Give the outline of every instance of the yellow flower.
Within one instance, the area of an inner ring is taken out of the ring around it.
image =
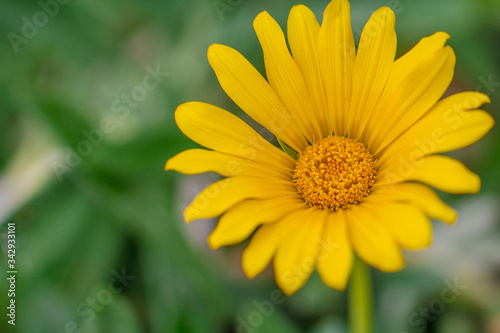
[[[401,249],[420,249],[430,245],[432,234],[430,217],[452,225],[457,215],[427,185],[448,193],[479,193],[480,178],[455,159],[438,154],[467,146],[483,137],[494,124],[492,117],[478,108],[490,99],[480,92],[462,92],[440,100],[452,80],[455,63],[454,51],[444,43],[450,37],[441,31],[424,38],[404,56],[396,60],[395,15],[387,6],[375,11],[364,28],[356,50],[351,26],[348,0],[334,0],[326,8],[321,26],[307,6],[299,5],[292,8],[287,24],[288,47],[282,30],[267,12],[259,13],[254,22],[254,28],[263,49],[267,80],[237,51],[224,45],[211,45],[208,51],[208,59],[224,91],[245,112],[269,131],[258,133],[234,115],[215,106],[199,102],[181,104],[174,113],[177,124],[185,135],[210,150],[192,149],[180,153],[167,162],[166,169],[190,175],[212,171],[226,177],[204,189],[185,210],[186,221],[223,215],[207,241],[213,249],[243,241],[256,230],[243,254],[242,265],[247,277],[254,278],[273,260],[276,282],[288,296],[301,288],[315,268],[327,286],[344,290],[349,278],[355,253],[368,264],[386,272],[401,270],[405,264]],[[267,141],[270,132],[277,138],[283,150]]]

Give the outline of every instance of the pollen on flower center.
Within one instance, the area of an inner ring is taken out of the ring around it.
[[[331,136],[318,141],[314,144],[309,146],[299,154],[293,174],[293,181],[296,185],[298,191],[309,206],[336,211],[360,203],[363,198],[369,195],[370,189],[375,182],[376,174],[374,158],[363,144],[352,139],[338,136]]]

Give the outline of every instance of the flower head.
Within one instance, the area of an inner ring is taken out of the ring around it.
[[[354,253],[370,265],[387,272],[400,270],[405,264],[401,249],[422,249],[431,243],[431,218],[452,224],[457,214],[443,202],[430,187],[449,193],[477,193],[480,188],[480,178],[455,159],[438,154],[470,145],[486,134],[493,125],[493,117],[478,108],[490,99],[480,92],[464,92],[441,99],[453,77],[455,58],[452,48],[445,45],[448,35],[442,32],[424,38],[404,56],[396,60],[395,15],[387,6],[375,11],[364,28],[356,50],[351,26],[349,3],[345,0],[333,0],[326,8],[321,26],[308,8],[301,5],[293,7],[288,18],[287,31],[289,50],[282,30],[267,12],[259,13],[254,22],[254,28],[263,49],[267,80],[236,50],[222,45],[211,45],[208,51],[208,59],[223,89],[240,108],[274,135],[283,149],[272,144],[236,116],[215,106],[199,102],[180,104],[175,113],[176,122],[185,135],[208,149],[192,149],[180,153],[167,162],[166,169],[191,175],[211,171],[226,177],[204,189],[185,210],[185,219],[189,222],[195,219],[222,216],[208,240],[212,248],[239,243],[254,233],[243,255],[243,270],[250,279],[256,276],[273,260],[276,282],[287,295],[301,288],[315,267],[325,284],[337,289],[345,288],[352,268]]]

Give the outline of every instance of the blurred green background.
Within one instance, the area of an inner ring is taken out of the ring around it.
[[[257,14],[266,9],[284,28],[290,7],[301,2],[311,8],[320,20],[328,1],[258,1],[242,0],[168,1],[0,0],[0,247],[0,332],[47,333],[80,332],[347,332],[345,294],[325,287],[316,274],[295,296],[271,304],[276,288],[271,268],[250,282],[241,272],[240,257],[245,244],[211,251],[205,240],[217,221],[198,221],[185,226],[180,213],[196,192],[214,180],[213,174],[188,177],[162,170],[166,159],[195,144],[182,135],[174,123],[174,108],[183,102],[197,100],[212,103],[248,119],[224,94],[205,58],[210,43],[226,44],[239,50],[263,73],[262,53],[251,24]],[[435,223],[434,245],[429,250],[407,254],[407,269],[390,275],[374,271],[377,332],[500,332],[500,155],[499,132],[496,127],[479,143],[454,153],[482,178],[483,188],[480,196],[442,196],[461,213],[456,225],[450,228]],[[457,57],[456,75],[449,92],[480,90],[491,96],[492,104],[484,107],[497,119],[500,94],[500,1],[454,0],[433,1],[399,0],[351,0],[352,22],[356,40],[371,12],[386,4],[397,13],[398,57],[423,38],[439,30],[448,32]],[[7,223],[16,223],[16,326],[8,325]],[[441,294],[451,285],[456,285],[453,302]]]

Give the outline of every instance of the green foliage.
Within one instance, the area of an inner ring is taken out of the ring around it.
[[[0,180],[14,175],[26,177],[35,169],[41,173],[11,194],[32,193],[1,223],[0,234],[5,231],[7,222],[16,222],[17,270],[17,319],[15,328],[8,324],[4,312],[8,303],[5,252],[0,256],[0,332],[7,332],[150,332],[237,332],[240,317],[245,319],[256,310],[255,302],[267,301],[276,286],[270,273],[249,281],[243,276],[239,263],[242,247],[236,246],[211,252],[206,244],[206,230],[213,222],[202,221],[186,226],[182,220],[182,208],[193,192],[181,175],[163,170],[166,160],[184,149],[197,146],[182,135],[175,125],[174,112],[177,105],[194,99],[209,102],[241,115],[241,111],[224,94],[206,60],[207,47],[213,43],[222,43],[240,50],[263,73],[262,53],[252,29],[252,20],[259,11],[268,10],[284,28],[291,3],[284,1],[142,1],[134,0],[105,2],[76,0],[57,5],[57,11],[29,37],[23,37],[24,18],[33,24],[36,14],[45,11],[40,4],[59,3],[54,0],[30,1],[5,0],[0,3],[0,131]],[[360,1],[352,0],[353,27],[362,27],[373,10],[388,3],[397,13],[399,55],[423,37],[439,30],[448,31],[458,59],[457,74],[452,89],[485,91],[493,101],[500,99],[500,85],[478,87],[490,77],[500,83],[499,6],[496,1]],[[262,322],[252,332],[346,332],[345,294],[327,289],[315,274],[303,290],[281,304],[275,304],[272,316],[262,315]],[[458,152],[466,164],[481,175],[486,193],[498,194],[500,159],[499,133],[495,129],[482,143]],[[435,332],[456,331],[456,318],[473,332],[483,330],[484,320],[498,309],[498,303],[464,299],[430,327]],[[380,291],[377,304],[383,304],[391,284],[398,281],[415,291],[429,286],[428,280],[435,276],[430,267],[407,273],[376,277]],[[440,289],[421,294],[409,291],[397,328],[391,326],[390,308],[378,314],[380,332],[400,332],[408,327],[408,317],[419,305],[439,295]],[[154,88],[147,90],[143,80],[157,68],[168,74],[157,80]],[[304,1],[320,18],[327,1]],[[463,317],[463,311],[470,305],[479,309]],[[486,108],[497,118],[495,102]],[[13,46],[11,33],[24,41]],[[130,278],[122,281],[116,277],[123,272]],[[141,97],[127,103],[126,95]]]

